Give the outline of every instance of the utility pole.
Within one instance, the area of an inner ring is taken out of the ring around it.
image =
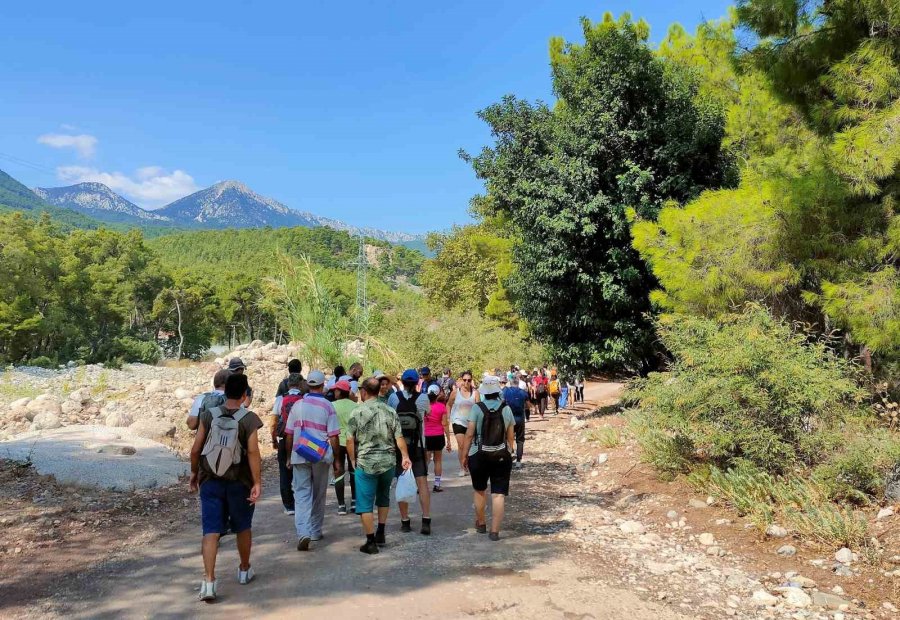
[[[361,336],[367,327],[368,321],[367,278],[367,271],[368,263],[365,248],[365,239],[362,233],[359,234],[359,246],[357,259],[354,263],[357,269],[356,309],[358,330]]]

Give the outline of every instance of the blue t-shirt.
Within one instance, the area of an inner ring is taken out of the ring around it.
[[[525,404],[529,394],[524,390],[516,386],[504,387],[501,394],[502,399],[506,402],[515,417],[520,419],[525,417]]]

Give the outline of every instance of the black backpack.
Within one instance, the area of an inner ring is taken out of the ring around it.
[[[416,403],[419,393],[415,392],[408,399],[401,389],[396,392],[398,403],[396,410],[404,438],[410,448],[417,446],[420,442],[421,432],[421,422],[419,417]]]
[[[483,414],[483,418],[479,436],[478,452],[485,460],[497,462],[510,458],[506,437],[507,437],[506,425],[502,413],[506,403],[501,401],[500,405],[495,411],[491,411],[483,401],[477,403]]]

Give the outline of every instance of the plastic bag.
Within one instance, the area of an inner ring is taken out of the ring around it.
[[[395,490],[396,501],[410,503],[416,501],[418,490],[415,477],[411,468],[403,472],[398,478]]]

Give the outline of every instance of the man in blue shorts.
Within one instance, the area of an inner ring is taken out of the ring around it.
[[[361,403],[353,411],[348,422],[346,448],[349,458],[355,469],[357,501],[355,510],[360,516],[367,541],[359,548],[362,553],[375,554],[379,552],[378,546],[385,544],[385,530],[390,504],[390,490],[395,468],[395,445],[401,456],[401,466],[404,471],[412,467],[396,412],[378,398],[381,387],[379,379],[372,376],[360,385]],[[377,505],[378,525],[376,531],[373,514]]]
[[[245,409],[242,404],[248,389],[247,377],[239,372],[229,376],[225,384],[225,403],[200,413],[199,426],[191,452],[190,491],[200,493],[204,574],[199,596],[201,600],[210,602],[216,599],[215,566],[220,537],[228,531],[235,532],[240,561],[237,581],[244,586],[255,577],[250,561],[252,535],[251,530],[255,504],[261,493],[261,462],[257,432],[264,424],[256,414]]]

